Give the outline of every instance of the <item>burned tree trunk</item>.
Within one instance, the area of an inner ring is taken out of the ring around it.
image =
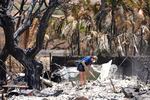
[[[5,46],[0,54],[0,86],[3,86],[1,85],[6,84],[6,67],[4,63],[6,60],[8,56],[8,53]]]
[[[113,39],[116,35],[116,28],[115,15],[116,4],[116,0],[112,0],[112,8],[111,15],[112,13],[111,26],[111,32],[109,36],[109,42],[110,50],[112,50],[112,41]]]
[[[14,42],[12,38],[11,32],[14,32],[13,23],[11,20],[11,17],[7,16],[6,13],[7,12],[2,12],[0,18],[0,22],[2,23],[0,23],[4,31],[5,35],[5,45],[0,55],[0,61],[1,59],[0,68],[1,73],[0,74],[1,74],[0,77],[1,80],[0,81],[2,81],[0,85],[1,85],[5,84],[6,78],[6,68],[4,63],[6,60],[8,56],[10,51],[11,51],[11,47],[14,47]]]
[[[1,75],[0,80],[0,86],[6,84],[6,68],[4,63],[2,62],[4,61],[0,61],[0,77]]]
[[[96,22],[97,31],[100,31],[101,33],[102,29],[102,22],[105,18],[107,14],[108,10],[107,12],[106,5],[106,1],[105,0],[101,0],[101,6],[98,13],[96,15],[96,20],[95,18]]]
[[[10,55],[12,56],[21,63],[25,68],[25,79],[28,84],[29,88],[33,88],[40,89],[40,76],[42,72],[43,66],[42,64],[38,62],[34,59],[37,53],[42,49],[43,45],[44,38],[48,24],[50,18],[55,9],[59,4],[57,0],[50,0],[49,6],[47,7],[45,12],[42,16],[41,21],[40,19],[40,24],[38,28],[36,40],[36,46],[30,49],[28,49],[25,51],[18,47],[17,40],[22,33],[27,29],[29,28],[33,19],[33,17],[32,12],[36,2],[33,0],[33,4],[30,10],[31,12],[28,14],[32,14],[27,17],[31,17],[25,20],[26,23],[23,23],[15,32],[15,24],[13,21],[13,20],[12,16],[7,13],[8,8],[7,10],[9,3],[10,5],[11,0],[4,0],[4,2],[0,2],[0,6],[1,4],[2,8],[0,8],[0,26],[3,28],[5,36],[5,45],[0,55],[0,83],[2,80],[2,82],[6,81],[6,75],[4,62],[5,62],[9,54]],[[4,83],[0,84],[3,85]],[[30,21],[30,25],[29,23]]]

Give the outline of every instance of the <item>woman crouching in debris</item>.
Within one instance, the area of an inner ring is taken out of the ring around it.
[[[91,66],[92,63],[96,62],[97,58],[97,56],[87,56],[85,57],[80,60],[79,61],[77,65],[77,69],[79,72],[79,76],[80,86],[85,85],[86,81],[86,75],[85,70],[86,66],[87,68]]]

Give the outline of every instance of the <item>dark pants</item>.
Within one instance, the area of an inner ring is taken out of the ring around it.
[[[83,67],[82,63],[79,63],[77,67],[77,70],[81,72],[84,72],[85,70],[84,65]]]

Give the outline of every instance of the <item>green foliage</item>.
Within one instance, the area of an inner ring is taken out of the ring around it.
[[[79,25],[79,29],[81,33],[85,32],[86,30],[86,25],[83,24],[85,23],[80,23]]]

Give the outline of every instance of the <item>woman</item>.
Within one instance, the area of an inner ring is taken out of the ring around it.
[[[83,58],[79,61],[79,63],[77,67],[78,72],[79,71],[80,85],[84,85],[86,82],[86,75],[85,70],[86,66],[87,68],[91,66],[92,63],[96,62],[97,58],[97,56],[87,56]]]

